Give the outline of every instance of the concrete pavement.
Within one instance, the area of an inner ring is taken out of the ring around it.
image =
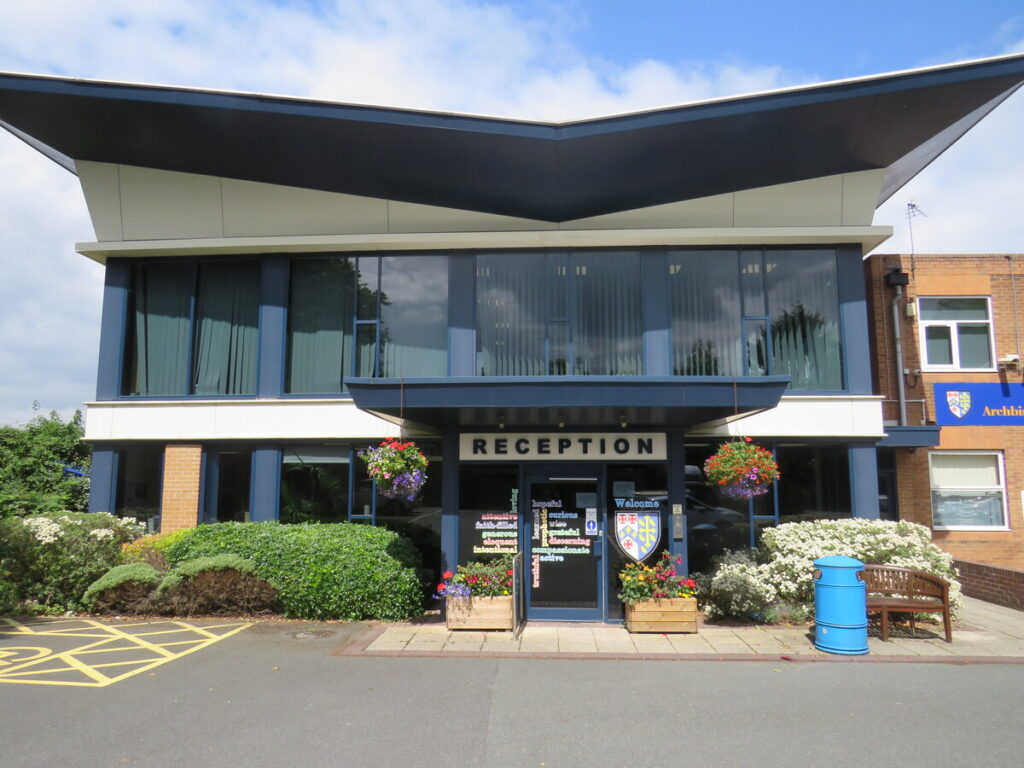
[[[433,621],[369,627],[343,651],[346,655],[514,655],[630,658],[753,659],[775,659],[794,656],[806,660],[847,660],[855,658],[896,661],[946,660],[952,662],[1005,660],[1024,663],[1024,613],[970,598],[964,598],[964,606],[954,630],[954,643],[946,643],[938,625],[920,625],[914,637],[906,626],[897,624],[887,643],[880,640],[875,629],[869,632],[867,657],[844,657],[823,653],[813,647],[814,625],[783,627],[701,625],[697,634],[629,634],[623,627],[598,624],[528,624],[517,638],[509,632],[448,631],[438,616]]]

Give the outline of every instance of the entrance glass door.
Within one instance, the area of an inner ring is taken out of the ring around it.
[[[604,619],[604,597],[602,571],[604,521],[603,496],[598,478],[559,472],[528,477],[526,524],[526,549],[527,619],[594,621]]]

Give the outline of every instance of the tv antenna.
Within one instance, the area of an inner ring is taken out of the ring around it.
[[[913,202],[908,202],[906,208],[906,215],[908,223],[911,251],[911,256],[915,255],[915,249],[913,235],[913,227],[912,222],[914,217],[923,216],[927,217],[927,214],[922,210]]]

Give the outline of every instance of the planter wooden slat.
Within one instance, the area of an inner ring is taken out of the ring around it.
[[[628,631],[639,633],[647,632],[654,633],[697,633],[697,602],[695,598],[674,598],[672,599],[654,599],[640,602],[634,605],[625,605],[625,623]]]
[[[511,630],[513,626],[512,596],[454,598],[446,600],[446,620],[448,629],[503,630]]]

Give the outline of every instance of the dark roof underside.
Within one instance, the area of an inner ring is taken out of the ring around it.
[[[888,169],[881,198],[887,198],[1024,82],[1024,55],[974,63],[565,124],[538,123],[261,96],[7,74],[0,74],[0,124],[63,165],[69,159],[125,164],[553,221],[561,221],[847,172]]]

